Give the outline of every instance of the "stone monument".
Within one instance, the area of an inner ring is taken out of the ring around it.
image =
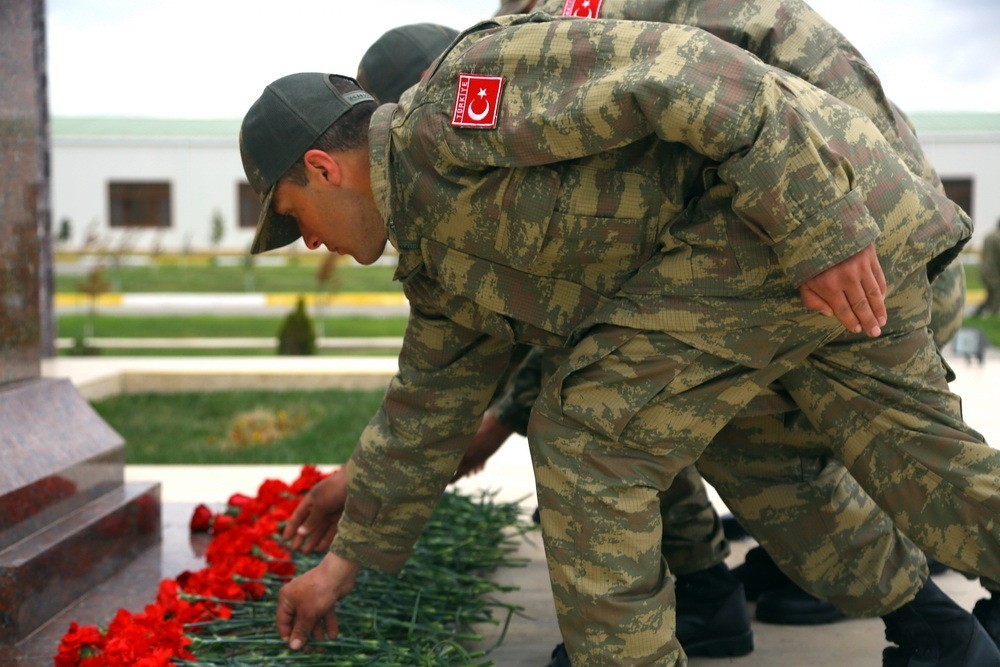
[[[67,380],[41,378],[40,371],[50,300],[48,193],[48,133],[45,68],[44,0],[3,0],[0,4],[0,156],[4,176],[0,181],[0,644],[14,644],[160,539],[159,485],[124,483],[124,444],[120,436],[100,418]]]

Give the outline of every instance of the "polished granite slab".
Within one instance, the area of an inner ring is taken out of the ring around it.
[[[0,551],[122,484],[124,479],[125,450],[123,440],[93,409],[80,395],[69,380],[39,379],[0,386],[0,449],[3,453],[4,465],[0,467]]]
[[[40,17],[43,6],[41,0],[6,0],[0,4],[0,79],[3,91],[0,106],[0,154],[3,166],[3,177],[0,181],[0,386],[9,382],[38,377],[41,354],[41,321],[42,246],[39,231],[48,228],[48,165],[45,99],[44,58],[37,57],[44,44],[44,24]]]
[[[0,451],[4,454],[0,471],[0,644],[10,644],[24,639],[99,582],[106,580],[159,539],[160,506],[159,485],[155,482],[124,485],[124,442],[99,416],[68,380],[37,378],[0,385]]]
[[[189,536],[188,523],[194,504],[163,504],[160,526],[151,542],[133,558],[119,564],[112,576],[78,596],[70,604],[27,637],[16,644],[0,646],[0,667],[39,667],[51,664],[62,636],[73,621],[83,624],[106,624],[120,607],[135,612],[154,601],[159,581],[167,577],[173,577],[185,570],[196,570],[205,566],[202,557],[209,538],[205,535]]]

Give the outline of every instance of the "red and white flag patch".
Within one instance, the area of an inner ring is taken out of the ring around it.
[[[563,16],[570,16],[588,18],[598,18],[604,0],[566,0],[562,13]]]
[[[459,74],[458,87],[451,125],[456,127],[477,128],[495,128],[498,120],[500,101],[506,77],[489,75]]]

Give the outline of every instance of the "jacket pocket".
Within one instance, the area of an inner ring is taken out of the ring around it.
[[[549,168],[537,167],[536,168],[511,170],[502,196],[502,204],[495,242],[495,250],[499,253],[501,261],[520,269],[528,269],[534,266],[538,255],[544,245],[554,206],[560,187],[559,174]]]

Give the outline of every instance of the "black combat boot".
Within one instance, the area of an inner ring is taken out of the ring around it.
[[[688,656],[730,657],[748,655],[753,649],[753,637],[742,584],[723,562],[710,568],[693,573],[677,576],[675,586],[677,612],[676,637]]]
[[[766,550],[759,546],[750,549],[745,556],[744,563],[733,569],[732,573],[743,583],[746,599],[750,601],[756,601],[761,594],[783,587],[792,582],[777,566]]]
[[[974,615],[997,646],[1000,647],[1000,592],[992,591],[991,597],[982,599],[976,602],[973,611]]]
[[[913,600],[882,618],[886,626],[886,639],[896,645],[883,650],[883,667],[1000,667],[1000,651],[975,617],[961,608],[928,579],[924,586]]]
[[[547,667],[571,667],[571,663],[568,655],[566,651],[564,643],[559,643],[551,653],[551,660]]]
[[[755,618],[761,622],[784,625],[813,625],[831,623],[848,617],[831,603],[813,596],[801,588],[781,571],[767,552],[758,545],[747,552],[744,563],[732,571],[743,583],[748,601],[757,601]]]
[[[783,587],[762,593],[757,599],[755,617],[759,621],[772,624],[787,625],[814,625],[827,624],[845,619],[849,617],[829,602],[813,596],[795,583],[791,581]]]

